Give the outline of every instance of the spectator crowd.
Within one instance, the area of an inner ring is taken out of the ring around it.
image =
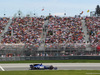
[[[52,16],[48,19],[49,21],[48,25],[47,23],[47,28],[45,40],[45,48],[56,48],[54,49],[61,48],[65,48],[63,49],[70,48],[85,48],[86,46],[86,42],[84,38],[84,33],[82,28],[82,24],[81,20],[84,18],[80,17],[76,17],[78,18],[72,17],[60,17],[56,16],[54,17]],[[38,48],[43,41],[41,39],[41,35],[43,34],[44,20],[46,20],[42,17],[24,17],[22,18],[12,18],[12,22],[9,28],[8,27],[8,31],[1,37],[3,37],[3,41],[2,39],[1,43],[24,43],[29,45],[33,45],[33,46]],[[86,17],[85,19],[88,32],[87,34],[89,34],[89,40],[91,44],[92,42],[92,46],[96,46],[94,45],[100,41],[100,17]],[[0,32],[1,34],[7,24],[9,20],[9,18],[0,18]]]
[[[83,45],[84,45],[85,42],[84,37],[84,33],[82,29],[82,23],[81,22],[82,18],[68,17],[64,18],[58,17],[52,17],[49,19],[48,28],[45,44],[46,42],[46,48],[55,48],[59,47],[62,48],[66,48],[67,46],[67,48],[71,46],[71,47],[75,48],[76,47],[75,44],[76,44],[81,47]]]
[[[99,42],[100,44],[100,17],[86,17],[85,21],[86,19],[86,24],[88,32],[87,34],[89,35],[89,40],[93,47],[97,46],[98,44]]]
[[[39,47],[40,42],[41,44],[41,38],[40,40],[41,36],[42,30],[43,27],[42,27],[44,23],[43,18],[39,18],[35,17],[34,18],[30,17],[25,17],[23,18],[12,18],[12,22],[9,28],[7,33],[5,33],[5,36],[4,34],[3,39],[1,43],[20,43],[31,44],[35,46],[35,47]]]

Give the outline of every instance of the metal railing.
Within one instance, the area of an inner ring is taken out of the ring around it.
[[[34,56],[41,57],[39,56],[43,57],[42,56],[48,57],[46,56],[86,56],[86,55],[90,56],[94,56],[95,54],[95,56],[99,55],[99,53],[96,49],[96,47],[92,47],[91,50],[88,50],[84,47],[74,47],[76,48],[69,46],[71,47],[59,47],[59,46],[56,48],[45,48],[44,50],[40,50],[40,52],[37,47],[35,47],[32,45],[20,43],[19,44],[15,44],[11,43],[13,44],[0,44],[0,57],[17,57],[21,56],[22,57],[28,56],[32,57],[30,56],[36,57]]]

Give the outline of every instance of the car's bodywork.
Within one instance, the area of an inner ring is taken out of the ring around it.
[[[30,70],[43,70],[47,69],[52,70],[53,69],[57,69],[57,67],[53,67],[52,65],[46,66],[48,65],[36,64],[32,64],[34,65],[30,65]]]

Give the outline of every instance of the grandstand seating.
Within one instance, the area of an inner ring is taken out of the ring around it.
[[[41,42],[40,38],[41,40],[41,35],[43,27],[42,27],[44,23],[43,22],[43,18],[38,18],[34,17],[34,18],[29,17],[26,17],[22,18],[14,18],[13,17],[12,22],[9,28],[7,33],[4,33],[6,34],[2,37],[4,38],[1,43],[23,43],[32,44],[36,47],[39,47],[39,43],[41,43]],[[11,32],[13,31],[13,35],[11,35],[12,33]]]
[[[84,32],[82,28],[82,22],[83,18],[81,17],[82,18],[68,17],[60,17],[56,16],[56,17],[51,16],[48,20],[49,20],[49,24],[48,22],[46,31],[44,31],[45,29],[43,25],[44,25],[44,20],[46,20],[42,17],[30,17],[16,18],[12,18],[12,22],[7,32],[1,37],[3,37],[3,41],[2,39],[1,43],[9,43],[7,44],[16,43],[14,44],[21,43],[29,44],[26,46],[31,45],[32,45],[34,49],[35,47],[38,48],[39,48],[40,44],[43,43],[41,36],[42,35],[42,37],[45,38],[45,43],[44,47],[47,49],[48,47],[48,49],[52,48],[56,49],[60,49],[77,48],[85,48],[86,46],[86,42],[84,38]],[[99,18],[93,17],[87,17],[85,18],[87,29],[89,33],[88,33],[90,37],[90,43],[95,43],[95,42],[97,43],[100,39],[100,18],[98,17]],[[1,21],[0,22],[4,24],[1,25],[3,25],[1,29],[5,28],[4,27],[8,22],[9,18],[1,18]],[[41,34],[43,34],[46,33],[46,37],[43,37],[44,35]]]
[[[81,18],[68,17],[69,18],[54,17],[52,17],[49,19],[48,30],[45,43],[46,43],[46,48],[58,48],[56,47],[61,48],[59,47],[63,48],[67,47],[65,46],[69,44],[73,46],[74,45],[76,44],[74,43],[80,43],[80,45],[85,42],[84,38],[84,34],[82,30],[82,27]]]
[[[96,47],[97,45],[100,41],[100,17],[86,17],[85,21],[86,19],[86,24],[88,32],[90,42],[92,45],[92,46]]]
[[[95,55],[96,53],[96,47],[98,47],[97,49],[99,48],[100,40],[100,17],[87,17],[84,19],[81,17],[77,18],[73,17],[61,17],[55,16],[57,17],[51,16],[47,18],[39,17],[25,17],[21,18],[19,17],[10,19],[11,20],[13,21],[9,22],[9,19],[10,18],[0,18],[0,27],[1,35],[5,27],[7,27],[8,22],[9,24],[9,25],[5,34],[5,31],[4,34],[2,36],[3,40],[2,38],[0,45],[1,56],[3,55],[5,56],[10,53],[11,54],[13,54],[13,56],[45,56],[45,53],[47,56],[64,55],[65,52],[67,56],[68,55]],[[88,36],[89,35],[89,42],[88,44],[85,38],[86,34],[86,32]],[[40,50],[44,50],[48,52],[44,53]],[[86,25],[84,30],[83,28],[86,23]],[[88,49],[91,49],[91,52],[88,51]],[[87,30],[85,33],[83,32],[86,30]],[[52,53],[50,52],[51,50],[52,52]],[[97,54],[98,56],[98,51]],[[85,23],[83,23],[84,21]],[[36,52],[37,50],[37,54]],[[58,55],[57,53],[58,51]],[[46,20],[47,19],[49,20]],[[89,48],[90,47],[92,48]]]

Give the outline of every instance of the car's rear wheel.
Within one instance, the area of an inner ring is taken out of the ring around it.
[[[53,66],[50,66],[50,70],[54,69],[53,68]]]

